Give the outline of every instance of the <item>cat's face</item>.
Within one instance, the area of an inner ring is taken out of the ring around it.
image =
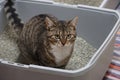
[[[76,26],[78,21],[78,17],[75,17],[75,18],[69,21],[60,21],[54,22],[51,20],[49,19],[51,18],[46,18],[46,21],[47,27],[46,27],[48,31],[47,32],[48,39],[50,43],[50,44],[59,46],[60,47],[64,46],[68,46],[74,43],[74,42],[76,38]]]

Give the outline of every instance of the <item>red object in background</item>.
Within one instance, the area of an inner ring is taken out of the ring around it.
[[[116,35],[116,40],[114,46],[113,58],[109,67],[108,71],[107,71],[105,76],[103,80],[120,80],[120,31],[118,31]]]

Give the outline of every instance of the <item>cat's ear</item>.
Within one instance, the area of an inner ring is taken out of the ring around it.
[[[78,16],[76,16],[76,17],[72,19],[69,23],[71,25],[75,27],[77,26],[78,20]]]
[[[45,18],[46,28],[48,29],[54,25],[54,22],[48,17]]]

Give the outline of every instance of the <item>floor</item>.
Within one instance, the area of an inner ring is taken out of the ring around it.
[[[54,0],[52,1],[65,3],[72,4],[82,4],[92,6],[97,6],[97,7],[101,4],[103,0]]]
[[[113,58],[109,67],[108,71],[107,71],[105,76],[103,80],[120,80],[120,31],[118,31],[116,35],[116,40],[114,46]]]

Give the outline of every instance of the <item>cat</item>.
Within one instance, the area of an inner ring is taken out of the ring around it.
[[[15,8],[13,7],[14,5],[14,1],[10,0],[6,0],[6,2],[4,8],[4,9],[9,25],[13,28],[17,38],[17,43],[21,53],[20,54],[18,58],[18,62],[25,64],[32,64],[44,66],[58,68],[65,68],[72,54],[74,47],[74,43],[76,39],[77,33],[76,35],[76,31],[78,20],[78,16],[77,16],[72,19],[67,21],[63,20],[58,20],[55,16],[48,14],[40,14],[32,17],[28,22],[24,23],[23,23],[19,17],[18,13],[17,13]]]

